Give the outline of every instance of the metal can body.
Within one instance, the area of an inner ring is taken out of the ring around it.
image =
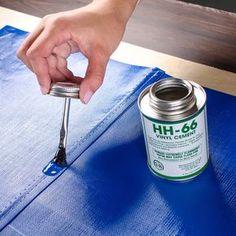
[[[193,178],[202,172],[206,166],[209,158],[208,149],[207,123],[206,120],[206,95],[204,89],[196,83],[188,81],[172,78],[161,80],[147,88],[140,94],[138,104],[140,109],[148,160],[148,165],[151,171],[156,175],[166,179],[177,181],[183,181]]]

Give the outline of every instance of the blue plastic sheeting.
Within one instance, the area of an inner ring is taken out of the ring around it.
[[[0,129],[1,139],[0,143],[1,157],[1,166],[0,170],[1,182],[0,194],[1,198],[0,205],[0,215],[1,219],[0,228],[4,226],[35,197],[49,185],[56,178],[45,176],[41,171],[53,157],[57,148],[64,101],[63,99],[49,96],[42,96],[39,91],[38,86],[33,75],[15,56],[16,50],[27,33],[8,26],[7,26],[0,31],[0,50],[1,62],[0,66],[1,70],[0,75],[0,125]],[[67,150],[68,154],[68,164],[72,163],[89,145],[94,142],[125,109],[135,102],[138,95],[145,86],[166,75],[162,70],[128,65],[113,61],[110,61],[103,86],[96,94],[88,105],[83,105],[79,100],[73,100],[71,107],[71,112],[69,128],[68,146]],[[87,65],[87,61],[82,55],[74,55],[70,60],[70,65],[77,75],[83,76]]]
[[[112,69],[120,72],[119,80],[115,76],[110,80],[106,78],[105,83],[92,103],[86,106],[73,102],[72,107],[69,140],[69,159],[72,164],[65,172],[56,179],[51,177],[42,177],[41,182],[28,194],[24,192],[21,202],[13,202],[12,207],[6,217],[2,215],[1,226],[6,225],[1,235],[150,235],[236,235],[236,157],[235,153],[236,135],[236,97],[213,91],[207,90],[208,99],[207,103],[211,162],[206,170],[199,176],[192,181],[181,184],[165,181],[153,176],[146,165],[146,155],[138,109],[135,101],[141,88],[160,76],[143,79],[150,70],[143,68],[130,66],[111,61],[109,66],[107,76],[112,76]],[[35,82],[24,68],[22,84],[17,83],[24,91],[28,85],[29,97],[22,91],[16,89],[14,96],[20,100],[7,100],[11,108],[7,108],[5,103],[1,115],[1,137],[3,128],[3,138],[0,142],[3,156],[0,173],[2,178],[0,191],[1,201],[1,206],[22,189],[26,188],[28,183],[32,181],[31,176],[43,175],[39,172],[54,153],[57,142],[61,101],[39,95]],[[85,134],[86,130],[93,133],[92,138],[85,141],[87,145],[81,145],[80,141]],[[118,94],[109,94],[108,85],[110,81],[112,87],[116,83],[121,82],[116,88]],[[100,116],[105,118],[105,123],[99,131],[95,132]],[[124,99],[128,101],[108,119],[109,115]],[[17,140],[9,130],[9,122],[13,127],[17,123],[14,133]],[[13,85],[9,89],[7,94],[1,95],[1,101],[8,98]],[[27,123],[22,128],[19,124],[18,119]],[[15,111],[19,109],[18,116],[13,116],[11,109]],[[17,30],[10,38],[19,36]],[[19,74],[19,70],[12,79],[17,78]],[[156,72],[161,76],[167,76],[161,72]],[[9,145],[10,138],[15,144]],[[110,109],[103,108],[113,104]],[[37,100],[40,107],[35,106]],[[34,107],[34,112],[28,113]],[[23,103],[27,101],[27,108]],[[12,76],[14,72],[5,77]]]

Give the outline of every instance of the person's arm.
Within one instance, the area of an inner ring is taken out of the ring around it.
[[[109,58],[120,42],[122,38],[128,20],[136,6],[138,0],[95,0],[87,6],[74,10],[49,15],[43,18],[35,30],[27,37],[18,50],[17,55],[36,75],[42,92],[44,94],[48,93],[51,85],[51,81],[64,81],[66,80],[80,83],[80,97],[82,102],[87,103],[95,92],[102,84],[106,68]],[[71,53],[80,52],[88,58],[88,65],[85,77],[84,79],[76,77],[73,74],[67,67],[67,58]]]

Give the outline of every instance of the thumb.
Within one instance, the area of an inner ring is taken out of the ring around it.
[[[94,57],[96,56],[89,58],[88,65],[85,77],[82,81],[80,87],[80,98],[83,103],[86,104],[88,103],[93,95],[101,85],[102,85],[105,73],[106,67],[108,62],[108,58]]]

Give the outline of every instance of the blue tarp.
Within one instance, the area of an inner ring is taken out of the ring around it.
[[[181,184],[165,181],[153,176],[147,168],[145,148],[140,119],[136,101],[139,94],[146,86],[159,79],[168,76],[161,70],[129,65],[110,60],[104,83],[88,105],[83,105],[78,101],[72,100],[68,142],[68,162],[70,166],[58,176],[52,177],[43,175],[42,170],[53,157],[57,147],[63,104],[63,99],[41,95],[33,74],[27,70],[25,66],[16,59],[15,52],[20,43],[25,37],[27,33],[6,25],[0,32],[0,150],[1,154],[0,175],[1,180],[0,197],[0,227],[3,235],[149,235],[236,235],[236,156],[235,152],[236,140],[235,132],[236,98],[219,92],[207,90],[208,100],[207,105],[211,162],[206,170],[193,181]],[[73,71],[82,76],[88,61],[78,53],[70,58],[70,65]]]

